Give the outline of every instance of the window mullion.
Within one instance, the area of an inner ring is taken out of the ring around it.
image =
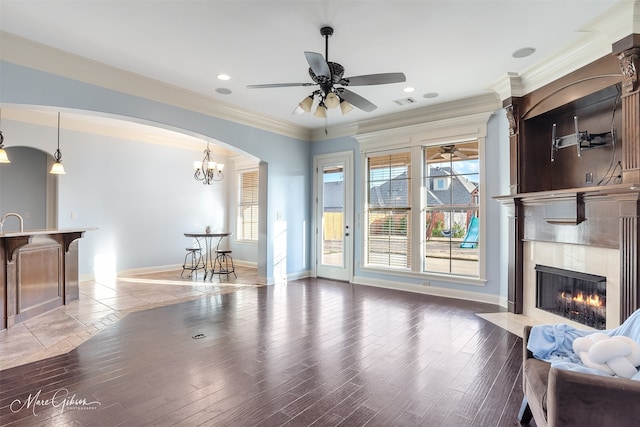
[[[423,199],[425,180],[422,179],[424,171],[423,164],[422,147],[414,145],[411,149],[411,178],[413,190],[410,195],[411,199],[410,203],[413,208],[410,213],[411,217],[411,226],[410,235],[415,237],[411,239],[410,246],[410,250],[413,255],[411,262],[411,272],[422,272],[422,262],[424,255],[423,249],[425,224],[422,219],[423,213],[423,207],[425,202]]]

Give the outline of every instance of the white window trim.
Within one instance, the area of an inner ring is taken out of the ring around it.
[[[405,147],[392,150],[379,151],[367,153],[363,153],[361,164],[364,165],[363,170],[363,195],[366,195],[363,199],[363,209],[361,215],[363,219],[363,224],[361,244],[361,258],[358,263],[362,268],[363,271],[373,271],[377,270],[387,272],[391,271],[404,274],[411,273],[414,269],[414,264],[416,256],[412,255],[412,261],[411,270],[403,269],[397,269],[390,267],[381,267],[368,265],[365,261],[366,252],[368,245],[368,240],[369,236],[366,228],[369,226],[365,220],[368,218],[368,212],[366,212],[367,196],[369,193],[369,182],[368,178],[367,155],[379,156],[380,155],[391,155],[399,153],[403,153],[410,151],[411,159],[411,179],[413,183],[417,176],[415,172],[416,164],[414,157],[414,150],[409,150]],[[415,197],[415,192],[411,193],[411,211],[413,216]],[[412,232],[415,232],[415,221],[412,221]],[[422,179],[419,176],[417,183]],[[411,250],[415,247],[412,245]],[[418,164],[418,169],[421,167]]]
[[[239,184],[240,183],[242,174],[248,172],[258,172],[258,181],[259,179],[259,167],[256,165],[250,165],[246,164],[244,169],[236,169],[236,202],[235,206],[236,212],[236,224],[235,226],[237,230],[238,225],[240,196],[239,191],[240,191]],[[236,231],[235,235],[237,235],[235,241],[240,244],[253,245],[258,245],[258,238],[254,239],[249,239],[241,238]],[[259,203],[257,208],[260,209]],[[259,185],[258,190],[259,192]]]
[[[478,156],[480,160],[480,189],[486,188],[485,153],[485,141],[487,134],[487,124],[493,113],[492,111],[465,116],[434,121],[401,128],[383,130],[354,136],[360,145],[361,164],[365,165],[367,155],[384,152],[405,150],[409,148],[412,150],[412,180],[422,183],[422,147],[449,144],[478,140]],[[421,239],[414,239],[411,253],[419,255],[412,257],[412,271],[401,274],[415,277],[480,286],[484,286],[486,282],[486,221],[481,221],[479,233],[479,265],[478,277],[438,274],[422,272],[421,258],[423,254]],[[488,200],[486,192],[481,190],[479,202],[480,218],[486,218],[486,204]],[[359,262],[363,271],[384,273],[389,274],[389,270],[365,266],[362,258]],[[422,236],[423,221],[412,221],[412,231],[417,235]],[[413,206],[423,206],[421,198],[423,192],[412,191]],[[362,169],[363,177],[363,194],[366,194],[368,182],[366,167]],[[361,256],[365,257],[366,245],[365,239],[361,239]],[[367,202],[363,201],[363,213]]]

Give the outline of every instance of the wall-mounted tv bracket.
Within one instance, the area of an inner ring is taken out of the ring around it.
[[[614,144],[615,140],[615,130],[608,132],[597,134],[591,134],[587,131],[579,131],[578,122],[578,117],[574,115],[574,121],[575,133],[560,137],[556,137],[556,125],[554,122],[552,129],[551,156],[551,160],[553,163],[555,152],[562,148],[576,145],[577,155],[580,158],[582,150],[587,149],[601,147]]]

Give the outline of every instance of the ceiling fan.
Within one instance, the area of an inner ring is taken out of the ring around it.
[[[363,75],[348,77],[343,77],[345,69],[341,64],[328,61],[328,39],[333,33],[333,28],[328,26],[320,28],[320,33],[325,39],[325,57],[318,53],[305,51],[305,57],[309,65],[309,73],[313,83],[281,83],[250,85],[246,88],[269,88],[303,86],[320,86],[298,104],[298,109],[309,113],[315,101],[317,105],[314,115],[322,118],[326,117],[326,109],[340,107],[343,115],[350,111],[354,106],[366,112],[374,111],[378,107],[368,100],[346,88],[348,86],[378,85],[402,82],[406,81],[405,73],[387,73]]]
[[[476,148],[459,148],[454,145],[447,145],[439,147],[436,152],[428,157],[428,160],[432,160],[440,158],[450,160],[455,157],[462,159],[468,159],[470,155],[477,155],[478,151]]]

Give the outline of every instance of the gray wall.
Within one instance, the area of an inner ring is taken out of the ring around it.
[[[8,212],[14,212],[19,214],[24,218],[24,229],[41,229],[46,228],[46,199],[47,177],[47,153],[27,147],[11,146],[7,144],[6,151],[11,163],[0,165],[0,217]],[[3,231],[19,231],[19,221],[15,218],[8,218],[4,226]],[[4,138],[13,138],[12,133],[3,132]],[[5,120],[5,124],[9,123]]]

